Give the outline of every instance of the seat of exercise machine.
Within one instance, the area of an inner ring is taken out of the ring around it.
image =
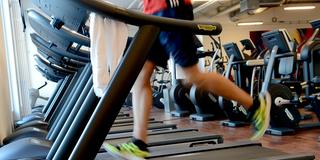
[[[247,60],[246,63],[247,66],[261,66],[266,65],[265,60],[263,59],[257,59],[253,60]]]
[[[58,60],[62,60],[66,63],[70,63],[70,65],[74,64],[75,65],[83,65],[84,67],[85,63],[86,63],[90,61],[90,59],[85,57],[79,56],[69,52],[70,51],[65,51],[59,48],[53,43],[48,42],[42,38],[38,35],[34,33],[33,33],[31,34],[30,34],[32,42],[36,45],[38,50],[41,50],[46,53]]]

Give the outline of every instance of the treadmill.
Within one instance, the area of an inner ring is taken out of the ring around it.
[[[94,159],[100,147],[103,143],[105,137],[108,133],[112,124],[115,119],[116,115],[120,110],[121,105],[124,101],[139,72],[143,65],[151,45],[161,30],[175,30],[193,32],[196,34],[208,34],[215,35],[220,34],[222,29],[220,24],[216,23],[199,24],[195,22],[158,17],[151,16],[136,12],[127,10],[119,7],[115,7],[108,3],[103,1],[93,0],[81,0],[77,1],[70,1],[71,5],[78,5],[91,11],[97,12],[128,23],[140,26],[139,30],[117,70],[111,82],[111,84],[102,98],[95,111],[70,155],[63,155],[64,151],[63,148],[55,153],[54,158],[60,158],[67,157],[70,159]],[[214,150],[200,147],[197,149],[192,148],[188,149],[182,147],[174,146],[175,149],[167,150],[165,154],[169,156],[178,154],[185,153],[183,158],[186,159],[192,152],[195,155],[201,155],[205,157],[208,153],[204,154],[200,152]],[[260,154],[264,154],[266,150],[258,145],[252,148],[247,148],[241,149],[244,145],[238,144],[231,144],[229,148],[240,149],[240,153],[244,155],[250,155],[250,153],[259,154],[258,150],[262,152]],[[279,155],[277,151],[270,150],[269,155],[274,156]],[[314,159],[313,154],[302,157],[306,159]],[[223,147],[217,145],[218,152],[222,152]],[[116,94],[118,98],[116,99],[109,97],[113,95]],[[151,42],[150,46],[144,44],[141,42]],[[301,155],[289,155],[295,157],[301,158]],[[66,147],[67,144],[63,143],[59,147]],[[163,150],[169,146],[164,146],[159,150]],[[238,159],[238,155],[231,158],[234,159]],[[213,159],[211,157],[206,156],[206,159]],[[233,151],[229,150],[228,155]],[[116,87],[118,86],[123,86],[123,88]],[[189,157],[189,159],[194,159],[196,158]],[[100,119],[104,119],[104,121],[99,121]],[[261,148],[265,150],[259,150],[258,148]],[[254,152],[250,149],[254,149]],[[170,153],[175,152],[175,154]]]
[[[145,159],[161,160],[165,159],[184,160],[246,160],[306,160],[311,160],[315,159],[314,155],[310,154],[288,154],[284,152],[268,148],[262,147],[261,143],[256,142],[244,141],[240,141],[236,142],[219,144],[211,144],[203,145],[204,143],[199,144],[195,143],[187,147],[183,144],[177,145],[171,145],[156,147],[149,147],[151,155]],[[98,153],[94,160],[114,160],[114,158],[107,153]]]
[[[17,146],[15,145],[20,143],[12,144],[10,144],[6,146],[4,146],[3,151],[11,147],[9,146],[11,145],[21,149],[25,151],[25,155],[30,156],[30,150],[44,151],[42,153],[46,154],[49,151],[45,148],[51,146],[51,142],[43,142],[39,140],[33,139],[20,139],[22,140],[18,140],[18,142],[25,142],[24,144],[35,142],[39,144],[39,143],[44,144],[40,147],[35,146],[37,145],[30,145],[30,147],[27,147],[23,145],[19,145]],[[177,134],[176,135],[177,138],[171,137],[169,137],[171,142],[169,143],[180,143],[177,141],[184,141],[188,140],[188,137],[187,137],[182,134],[182,130],[177,130],[173,131],[159,131],[156,133],[161,133],[162,136],[167,134],[166,138],[169,135]],[[190,141],[194,141],[203,139],[208,140],[208,139],[212,139],[216,141],[215,143],[220,143],[223,141],[221,136],[217,135],[210,135],[200,136],[198,133],[197,136],[191,137]],[[163,137],[160,143],[159,139],[158,142],[156,141],[153,142],[153,145],[158,145],[166,143],[168,143],[163,141]],[[12,152],[6,152],[0,155],[3,155],[1,156],[9,155],[11,156],[7,156],[12,158],[14,156]],[[161,137],[156,134],[153,130],[150,136],[150,137],[155,136]],[[192,130],[189,130],[188,133],[192,135],[194,135],[196,131]],[[16,155],[16,157],[14,158],[19,158],[24,156],[22,154],[20,155]],[[41,157],[41,155],[37,155],[36,157]],[[183,132],[187,132],[187,130],[183,130]],[[176,126],[174,125],[168,125],[171,126]],[[91,93],[89,94],[92,94],[92,90]],[[174,140],[177,139],[178,137],[178,140]],[[125,126],[120,126],[123,127]],[[162,138],[157,138],[160,139]]]
[[[113,77],[107,90],[95,109],[95,111],[91,113],[91,118],[84,129],[77,127],[82,123],[81,118],[87,118],[83,116],[76,117],[75,122],[79,125],[72,125],[63,140],[58,146],[58,150],[54,152],[53,159],[94,159],[99,151],[101,146],[120,110],[123,103],[143,65],[150,47],[145,45],[144,42],[153,42],[159,33],[160,29],[171,30],[191,31],[197,34],[211,34],[216,35],[221,32],[221,26],[216,23],[201,23],[150,16],[151,15],[144,15],[140,13],[113,6],[103,1],[93,0],[81,0],[75,1],[55,0],[54,4],[65,8],[69,11],[78,11],[84,8],[108,15],[126,22],[132,24],[141,26],[138,32]],[[209,150],[198,146],[197,149],[189,147],[184,147],[177,145],[173,145],[171,149],[168,145],[161,148],[155,148],[155,150],[159,150],[158,154],[153,156],[166,155],[170,156],[180,154],[180,156],[184,156],[188,157],[188,154],[181,155],[181,153],[186,153],[198,155],[205,155],[198,151],[207,151]],[[80,137],[75,137],[76,143],[70,141],[74,133],[82,133]],[[0,147],[0,157],[7,153]],[[236,146],[244,146],[240,144],[235,144],[230,146],[230,148],[234,148]],[[68,7],[77,7],[80,3],[80,7],[76,10],[71,9]],[[250,151],[245,150],[242,151],[244,155]],[[224,148],[215,148],[220,152]],[[112,98],[112,95],[117,95],[117,98]],[[168,153],[159,153],[162,151],[166,151]],[[239,157],[234,157],[231,159],[236,159]],[[56,7],[48,7],[51,9]]]

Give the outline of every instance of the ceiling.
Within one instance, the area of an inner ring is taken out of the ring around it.
[[[195,17],[196,19],[205,18],[212,18],[216,16],[227,15],[228,15],[232,22],[233,21],[238,21],[245,18],[249,16],[254,13],[242,12],[240,12],[240,1],[246,1],[244,0],[193,0],[193,4]],[[279,6],[293,4],[301,4],[320,3],[320,0],[260,0],[260,6],[262,5],[266,9]],[[106,0],[118,6],[124,7],[130,9],[137,10],[141,10],[143,5],[142,0]]]

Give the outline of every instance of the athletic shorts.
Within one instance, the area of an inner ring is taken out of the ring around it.
[[[174,59],[174,62],[182,67],[188,67],[197,64],[198,60],[196,53],[196,47],[194,43],[194,34],[189,33],[185,32],[171,32],[161,31],[153,46],[152,47],[148,57],[148,60],[152,61],[158,66],[166,68],[168,59],[171,57]],[[175,8],[169,8],[165,10],[160,11],[154,14],[153,15],[178,19],[193,20],[193,15],[192,6],[183,5]]]

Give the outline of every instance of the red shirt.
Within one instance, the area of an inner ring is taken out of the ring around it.
[[[152,14],[157,12],[168,8],[167,3],[167,1],[169,1],[173,6],[177,6],[175,5],[179,4],[179,0],[149,0],[144,0],[144,13],[148,14]],[[191,0],[184,0],[185,4],[191,4]]]

